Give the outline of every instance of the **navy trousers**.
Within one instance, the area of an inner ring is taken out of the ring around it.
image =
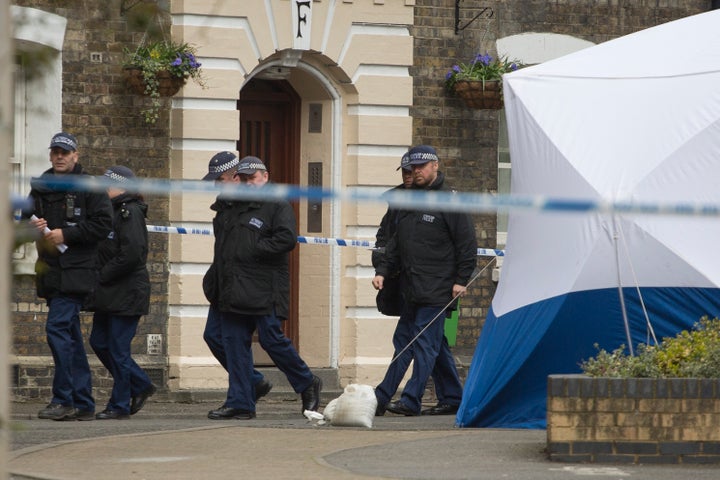
[[[212,304],[209,308],[208,315],[203,335],[204,340],[214,356],[227,372],[227,360],[222,340],[222,334],[220,317],[219,312]],[[264,379],[263,374],[257,370],[253,368],[252,379],[253,385],[255,385]]]
[[[90,344],[96,355],[112,376],[114,381],[111,395],[106,408],[126,414],[130,413],[131,397],[139,395],[149,389],[152,384],[150,378],[134,360],[131,356],[131,343],[136,333],[140,316],[120,316],[97,312],[93,316],[93,325],[90,337]]]
[[[251,346],[253,333],[257,327],[259,344],[268,354],[275,364],[285,375],[296,393],[300,393],[312,385],[313,375],[306,363],[301,359],[293,345],[281,330],[281,323],[275,315],[259,316],[246,315],[224,312],[216,312],[220,318],[222,341],[229,379],[228,393],[225,405],[232,408],[238,408],[255,412],[255,397],[253,377],[253,366]]]
[[[398,353],[414,338],[414,319],[415,311],[411,309],[403,309],[392,338],[394,349],[393,358],[397,357],[389,366],[382,381],[375,389],[379,404],[383,405],[389,402],[396,392],[413,358],[414,343],[398,357]],[[439,403],[459,406],[462,399],[462,389],[457,372],[454,359],[444,334],[444,315],[434,321],[443,326],[442,340],[431,375],[435,388],[435,392]]]
[[[91,412],[95,410],[95,402],[92,395],[92,388],[90,368],[84,347],[80,324],[79,312],[82,304],[81,300],[68,297],[55,297],[48,301],[49,309],[46,324],[47,341],[52,353],[55,367],[52,390],[53,394],[52,403],[64,405]]]

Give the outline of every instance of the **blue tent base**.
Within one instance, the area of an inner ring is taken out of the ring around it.
[[[618,289],[605,289],[570,293],[521,308],[497,317],[491,308],[482,331],[466,381],[462,402],[456,418],[457,425],[461,427],[525,428],[541,429],[546,427],[547,375],[580,373],[580,362],[597,354],[595,344],[609,352],[627,343]],[[690,328],[703,316],[720,317],[720,288],[641,288],[644,303],[657,338],[675,336],[679,331]],[[636,288],[625,288],[623,292],[634,346],[649,341],[645,318]]]

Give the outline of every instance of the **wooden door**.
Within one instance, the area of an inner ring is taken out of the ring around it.
[[[237,148],[241,158],[248,155],[253,155],[263,160],[269,171],[271,181],[278,184],[298,184],[300,175],[299,168],[299,123],[300,99],[289,84],[284,81],[251,80],[242,90],[238,104],[240,119],[240,130]],[[290,273],[291,289],[289,318],[283,324],[283,329],[286,335],[298,349],[298,293],[299,263],[298,247],[290,253]],[[255,338],[253,352],[256,365],[272,364],[266,353],[260,348]],[[298,205],[296,201],[292,204],[297,220],[299,211]]]

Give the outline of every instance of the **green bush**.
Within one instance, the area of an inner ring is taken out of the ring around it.
[[[622,345],[611,353],[594,345],[599,350],[596,356],[583,361],[580,365],[582,372],[590,376],[603,377],[644,377],[648,378],[671,377],[720,378],[720,319],[704,317],[696,323],[691,331],[685,330],[674,337],[665,338],[657,345],[652,346],[641,344],[635,356],[631,356],[625,353],[626,346]]]

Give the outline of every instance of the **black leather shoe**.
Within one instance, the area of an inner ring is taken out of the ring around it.
[[[256,383],[254,387],[255,391],[255,399],[256,401],[265,396],[270,392],[273,387],[273,384],[265,379],[263,379]]]
[[[75,415],[75,408],[70,406],[64,406],[60,404],[54,403],[49,403],[45,408],[41,409],[38,413],[38,418],[43,419],[62,420],[69,419],[74,419]]]
[[[310,386],[304,390],[301,394],[302,402],[302,412],[306,411],[304,410],[317,411],[319,406],[320,396],[320,392],[322,388],[322,379],[314,375],[313,376],[313,380]]]
[[[208,418],[214,420],[220,420],[235,419],[248,420],[256,417],[256,413],[251,411],[224,406],[223,406],[215,410],[211,410],[208,414]]]
[[[384,416],[384,415],[386,411],[386,403],[380,401],[378,397],[377,396],[377,392],[375,392],[375,396],[377,401],[377,405],[376,409],[375,416]]]
[[[58,421],[90,421],[95,419],[95,412],[90,410],[86,410],[74,409],[73,413],[57,418],[53,418],[53,420]]]
[[[95,419],[95,414],[94,410],[86,410],[76,409],[75,413],[75,417],[74,420],[81,421],[91,421]]]
[[[156,393],[157,389],[155,385],[151,384],[149,388],[140,394],[131,398],[130,415],[133,415],[142,409],[147,399]]]
[[[428,409],[423,410],[421,413],[423,415],[453,415],[457,413],[459,406],[442,403],[438,403],[438,404]]]
[[[214,414],[212,413],[223,409],[227,407],[226,406],[225,404],[221,405],[218,409],[210,410],[208,413],[208,418],[210,418],[210,415]]]
[[[386,410],[393,413],[400,415],[409,416],[417,416],[418,412],[413,411],[406,405],[400,401],[391,402],[386,405]]]
[[[123,413],[117,410],[106,409],[96,414],[95,417],[98,420],[125,420],[129,419],[130,415],[126,413]]]

